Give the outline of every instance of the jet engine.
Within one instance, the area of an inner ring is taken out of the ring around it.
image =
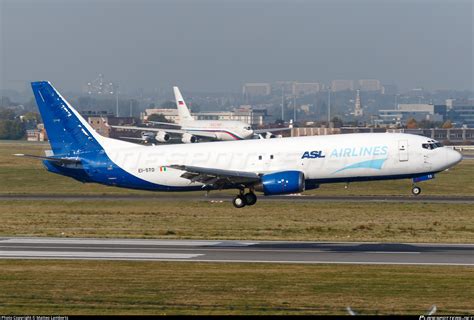
[[[193,143],[197,142],[197,137],[191,134],[187,133],[183,133],[182,138],[183,139],[181,139],[183,143]]]
[[[152,132],[141,132],[141,138],[144,142],[145,143],[149,143],[153,141],[154,137],[154,133]]]
[[[155,137],[155,139],[159,142],[165,143],[169,141],[170,139],[170,138],[169,134],[164,131],[158,131],[158,132]]]
[[[303,172],[299,171],[283,171],[274,173],[266,174],[261,177],[261,182],[255,186],[255,190],[264,192],[265,195],[275,195],[301,192],[305,190],[305,181]]]

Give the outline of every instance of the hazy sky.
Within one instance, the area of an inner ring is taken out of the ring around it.
[[[0,88],[23,89],[26,82],[37,80],[50,80],[60,89],[79,91],[86,82],[96,78],[99,73],[127,88],[166,89],[175,83],[189,91],[239,91],[243,82],[261,82],[283,80],[317,81],[328,82],[333,79],[378,78],[384,83],[396,83],[402,88],[424,86],[429,89],[449,88],[456,89],[473,89],[473,1],[448,0],[442,1],[358,0],[302,1],[298,0],[274,1],[252,0],[174,0],[170,1],[132,0],[0,0]]]

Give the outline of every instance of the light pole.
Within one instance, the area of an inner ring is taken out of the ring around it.
[[[116,102],[116,117],[119,117],[119,106],[118,91],[118,85],[113,86],[115,87],[114,90],[115,88]]]
[[[293,98],[294,111],[294,115],[293,120],[296,124],[296,94],[293,96],[294,100]]]
[[[282,121],[284,121],[284,87],[282,84],[282,102],[281,117]]]
[[[330,107],[331,101],[331,87],[328,87],[328,111],[327,113],[329,114],[327,116],[328,128],[330,124],[330,115],[331,117],[330,113],[331,109]]]

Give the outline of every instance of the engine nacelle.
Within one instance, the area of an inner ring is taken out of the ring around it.
[[[183,139],[181,139],[183,143],[193,143],[197,142],[197,137],[191,134],[187,133],[183,133],[182,138]]]
[[[169,134],[164,131],[158,131],[158,132],[155,137],[155,139],[159,142],[167,142],[171,139],[170,138]]]
[[[153,141],[154,139],[154,133],[152,132],[141,132],[141,136],[142,140],[146,143],[149,143]]]
[[[261,177],[261,182],[254,188],[258,191],[262,191],[266,195],[275,195],[301,192],[305,190],[305,181],[303,172],[299,171],[283,171],[274,173],[266,174]]]

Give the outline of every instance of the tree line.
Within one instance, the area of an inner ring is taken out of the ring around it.
[[[14,111],[6,108],[0,108],[0,139],[8,140],[12,140],[19,139],[23,138],[25,134],[25,127],[23,122],[16,116]]]

